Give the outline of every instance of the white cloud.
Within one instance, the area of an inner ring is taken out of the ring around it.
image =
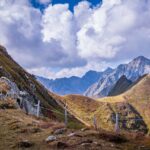
[[[98,66],[98,63],[96,62],[92,62],[92,63],[85,65],[87,66],[82,67],[66,68],[61,69],[60,71],[55,71],[54,73],[54,70],[46,68],[46,67],[39,68],[29,69],[28,70],[30,73],[35,74],[39,76],[45,77],[51,79],[59,78],[64,77],[78,76],[81,77],[88,71],[92,69],[93,70],[97,71],[101,71],[108,67],[109,66],[111,65],[105,62],[101,62]]]
[[[9,53],[23,66],[35,73],[52,77],[70,76],[74,74],[81,75],[89,69],[101,69],[104,67],[93,67],[97,66],[103,62],[108,62],[104,66],[108,63],[113,61],[118,62],[128,60],[139,55],[143,55],[150,57],[149,49],[150,45],[150,1],[146,0],[103,0],[103,4],[94,8],[90,8],[90,3],[86,1],[80,2],[74,9],[74,14],[70,11],[67,4],[48,5],[43,14],[37,9],[33,8],[27,0],[0,0],[0,43],[8,48]],[[59,68],[60,71],[53,73],[54,68]],[[50,0],[39,0],[44,3],[46,3]]]
[[[51,40],[55,39],[60,42],[62,46],[66,52],[71,52],[72,54],[72,50],[74,50],[76,45],[75,44],[75,34],[76,34],[74,30],[73,14],[68,10],[68,4],[61,4],[57,5],[53,5],[55,6],[49,5],[49,6],[45,11],[44,15],[43,16],[43,27],[42,32],[44,37],[43,38],[44,41],[47,42],[51,42]]]
[[[147,26],[147,23],[150,23],[149,16],[150,18],[150,5],[148,5],[149,2],[145,0],[144,1],[138,0],[104,0],[102,6],[93,10],[93,12],[89,16],[88,20],[82,27],[77,34],[78,38],[78,47],[79,55],[87,60],[103,58],[116,58],[118,54],[121,56],[120,59],[129,57],[134,57],[141,54],[141,50],[143,49],[143,54],[148,54],[150,45],[148,41],[148,36],[146,36],[146,32],[143,32],[142,29],[143,27],[148,33],[150,26]],[[126,54],[124,53],[130,53],[130,56]],[[139,49],[140,46],[142,49]]]
[[[27,3],[17,3],[17,1],[9,1],[9,3],[5,0],[0,1],[4,5],[0,5],[1,6],[0,11],[0,27],[1,31],[0,38],[0,43],[5,46],[6,46],[9,52],[14,58],[16,60],[22,65],[27,68],[46,67],[68,67],[79,66],[85,64],[85,61],[79,58],[76,53],[68,43],[68,48],[64,46],[64,42],[69,42],[66,37],[64,40],[63,40],[63,36],[70,36],[67,38],[69,38],[73,37],[69,35],[69,32],[64,34],[61,39],[58,38],[57,34],[61,35],[61,32],[63,29],[59,32],[53,34],[51,40],[47,42],[43,37],[42,32],[42,31],[46,30],[46,26],[42,24],[44,19],[49,12],[46,10],[45,14],[42,14],[39,10],[32,7]],[[65,20],[65,16],[67,19],[67,16],[64,12],[64,22],[69,22]],[[57,8],[63,9],[64,5],[59,5],[61,6]],[[56,16],[54,16],[50,18],[54,20],[55,20]],[[53,8],[51,5],[47,9]],[[69,11],[66,13],[69,14]],[[56,7],[56,11],[58,10]],[[48,29],[51,30],[51,28]],[[55,32],[54,28],[53,29]]]

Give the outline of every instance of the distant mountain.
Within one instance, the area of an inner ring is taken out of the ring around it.
[[[89,88],[88,89],[84,94],[85,96],[94,97],[103,97],[107,96],[114,86],[119,79],[122,75],[125,75],[127,78],[128,79],[132,81],[136,81],[139,77],[145,74],[146,74],[150,73],[150,59],[146,58],[142,56],[140,56],[134,59],[134,60],[127,64],[122,64],[117,67],[114,71],[106,76],[102,77],[98,82],[94,84]]]
[[[47,88],[53,92],[61,95],[72,94],[82,94],[93,84],[98,81],[101,77],[106,75],[113,71],[113,69],[109,68],[108,68],[103,72],[89,71],[82,77],[81,78],[79,77],[73,76],[69,78],[60,78],[53,80],[48,79],[41,77],[37,77],[37,80],[40,82]]]
[[[132,84],[132,81],[127,79],[125,75],[121,76],[121,77],[117,82],[110,92],[109,92],[108,96],[115,96],[121,94],[127,90]]]

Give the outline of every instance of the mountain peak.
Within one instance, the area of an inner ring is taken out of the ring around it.
[[[105,71],[106,72],[114,70],[110,67],[108,67]]]
[[[133,60],[134,62],[137,61],[150,61],[150,59],[147,58],[143,56],[139,56],[137,57]]]

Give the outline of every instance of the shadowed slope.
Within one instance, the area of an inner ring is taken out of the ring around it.
[[[132,83],[132,81],[131,81],[126,78],[127,77],[123,75],[117,82],[113,88],[108,95],[109,96],[115,96],[121,94],[127,90]]]

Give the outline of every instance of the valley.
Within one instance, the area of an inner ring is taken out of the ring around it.
[[[0,149],[43,149],[90,149],[115,150],[119,149],[126,150],[132,150],[144,146],[144,148],[150,148],[150,140],[149,136],[150,130],[150,121],[149,117],[150,113],[150,75],[144,75],[134,82],[128,81],[125,77],[121,77],[115,85],[114,85],[110,95],[117,95],[115,96],[110,96],[102,98],[92,98],[81,95],[73,94],[61,96],[47,90],[42,84],[38,82],[34,76],[28,73],[14,61],[4,48],[0,46],[0,92],[0,134],[1,140],[0,145]],[[65,116],[63,111],[67,110],[67,127],[64,122]],[[116,130],[116,114],[119,114],[118,126],[118,130]],[[39,100],[40,102],[40,110],[37,116],[37,105]]]

